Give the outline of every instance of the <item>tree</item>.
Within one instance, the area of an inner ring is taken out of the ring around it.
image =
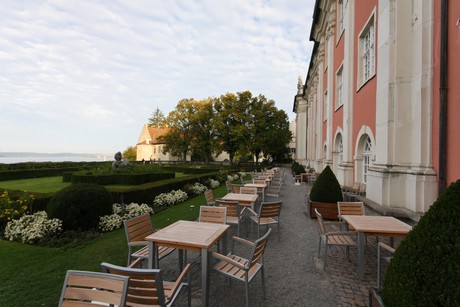
[[[215,115],[212,102],[210,99],[193,102],[192,106],[193,112],[191,115],[190,122],[193,142],[190,145],[193,156],[208,163],[212,159],[213,155],[216,151],[216,142],[215,129],[213,123],[214,115]]]
[[[136,147],[129,146],[123,151],[122,155],[124,159],[126,159],[130,161],[136,161],[137,157],[137,152]]]
[[[216,135],[220,149],[227,152],[229,155],[230,163],[233,163],[236,153],[244,151],[246,142],[248,137],[248,132],[247,125],[248,119],[247,108],[252,95],[249,91],[236,93],[228,93],[214,100],[214,107],[216,111],[214,126],[216,131]]]
[[[276,108],[273,100],[269,100],[263,95],[251,98],[248,111],[249,115],[248,119],[249,136],[247,144],[248,148],[253,154],[257,162],[259,159],[262,152],[266,158],[271,158],[275,160],[281,159],[288,150],[287,147],[292,137],[292,134],[289,129],[289,123],[288,118],[285,112]]]
[[[186,161],[187,155],[191,153],[192,131],[191,118],[194,111],[193,108],[194,99],[181,99],[178,103],[175,109],[169,113],[165,121],[170,129],[168,133],[163,136],[162,139],[165,143],[164,151],[176,156],[181,156],[183,161]]]
[[[148,118],[148,123],[149,127],[160,128],[160,127],[164,127],[166,119],[162,111],[157,107],[150,118]]]

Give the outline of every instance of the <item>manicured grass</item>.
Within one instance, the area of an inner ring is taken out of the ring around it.
[[[127,255],[127,246],[123,228],[113,232],[108,233],[74,248],[67,249],[42,247],[0,240],[0,306],[57,306],[65,274],[68,269],[100,271],[100,263],[104,261],[120,265],[126,265]],[[183,203],[153,215],[152,220],[155,228],[162,228],[178,220],[197,220],[199,212],[199,206],[205,204],[204,196],[200,195]],[[227,193],[224,185],[214,190],[216,198],[221,197]]]
[[[0,181],[0,190],[4,189],[11,190],[24,190],[30,192],[48,193],[52,192],[56,192],[70,185],[70,183],[66,183],[62,182],[62,176],[57,176],[53,177],[35,178],[29,179],[25,179],[6,181]]]

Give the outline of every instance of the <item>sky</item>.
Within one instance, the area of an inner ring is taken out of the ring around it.
[[[249,90],[254,95],[261,94],[274,101],[277,108],[286,111],[291,121],[296,117],[292,110],[299,75],[305,81],[313,44],[309,39],[315,0],[268,0],[264,1],[242,0],[185,0],[181,1],[145,0],[92,1],[88,0],[43,1],[37,0],[1,0],[0,8],[0,152],[93,153],[113,153],[136,145],[143,126],[157,107],[167,116],[182,98],[192,98],[196,100]]]

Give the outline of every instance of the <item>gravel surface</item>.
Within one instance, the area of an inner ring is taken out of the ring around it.
[[[304,184],[295,185],[289,169],[285,169],[284,181],[279,198],[267,197],[267,201],[279,199],[283,201],[283,206],[279,231],[275,225],[272,230],[264,256],[265,270],[266,300],[263,299],[262,278],[260,273],[254,279],[249,286],[251,306],[341,306],[340,301],[334,290],[333,284],[326,274],[322,269],[322,263],[317,260],[318,236],[317,223],[306,216],[306,198],[309,187]],[[244,284],[211,270],[209,306],[245,306]],[[192,263],[192,306],[201,306],[201,259],[200,254],[188,252],[188,261]],[[165,280],[177,275],[177,253],[159,261]],[[241,236],[252,241],[256,239],[257,231],[255,227],[252,234],[250,224],[243,226]],[[229,231],[227,243],[230,250],[231,235],[236,235],[236,229],[232,226]],[[177,306],[186,306],[186,295],[181,293]],[[244,255],[244,247],[236,244],[235,253],[239,255]],[[261,228],[261,233],[265,233],[265,228]],[[216,261],[211,258],[212,264]]]

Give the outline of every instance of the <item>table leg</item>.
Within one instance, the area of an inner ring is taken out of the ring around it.
[[[364,256],[364,245],[365,237],[364,233],[360,232],[358,232],[358,274],[360,279],[362,280],[364,276],[365,257]]]
[[[148,242],[149,252],[149,253],[147,265],[149,269],[155,268],[159,268],[159,264],[158,247],[154,242],[150,241]]]
[[[154,249],[153,242],[149,241],[148,244],[149,249],[148,264],[148,269],[152,269],[153,267],[153,261]]]
[[[209,304],[209,279],[208,272],[209,267],[208,250],[207,248],[202,248],[202,264],[201,262],[202,268],[202,285],[201,283],[202,289],[202,306],[208,306]]]

